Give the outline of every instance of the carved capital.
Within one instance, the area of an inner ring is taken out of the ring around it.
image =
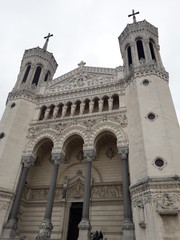
[[[87,149],[83,150],[84,154],[84,158],[85,157],[87,162],[91,162],[95,159],[96,155],[95,154],[95,150],[93,149]]]
[[[128,158],[128,156],[129,150],[127,146],[123,147],[118,147],[118,153],[122,161],[123,160],[127,160]]]
[[[28,168],[32,165],[34,164],[36,158],[34,154],[30,154],[32,155],[26,155],[22,156],[21,160],[21,164],[22,163],[24,167]]]
[[[64,162],[65,156],[63,152],[52,152],[51,157],[52,161],[55,165],[59,165]]]

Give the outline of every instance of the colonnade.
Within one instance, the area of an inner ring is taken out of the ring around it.
[[[44,120],[51,119],[51,118],[55,119],[59,117],[63,117],[70,116],[79,115],[96,112],[108,111],[116,109],[119,109],[119,95],[115,95],[111,97],[104,97],[100,99],[96,98],[92,100],[87,99],[84,101],[77,100],[75,103],[69,102],[66,104],[61,103],[57,105],[52,105],[48,107],[47,106],[43,106],[40,111],[39,118],[39,120]]]
[[[56,184],[60,164],[62,164],[64,160],[64,152],[52,152],[52,157],[53,169],[51,179],[46,206],[44,218],[40,226],[40,230],[38,235],[36,236],[36,240],[50,240],[50,238],[53,227],[51,220],[52,213],[55,194]],[[129,188],[128,163],[128,147],[119,147],[118,151],[122,165],[122,174],[123,192],[124,214],[124,219],[122,228],[123,230],[123,239],[134,240],[134,228],[132,220],[131,207]],[[2,238],[12,238],[16,237],[17,223],[17,216],[24,188],[29,167],[34,163],[35,159],[34,155],[28,156],[22,156],[22,170],[16,194],[9,216],[7,223],[5,224]],[[89,212],[91,189],[91,168],[92,162],[95,158],[95,149],[84,149],[84,156],[86,160],[85,184],[84,189],[83,208],[82,219],[79,225],[79,236],[78,240],[90,240],[90,234],[91,226],[89,218]]]

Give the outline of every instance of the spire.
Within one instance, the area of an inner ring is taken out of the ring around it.
[[[49,38],[53,36],[53,34],[48,33],[48,35],[43,38],[46,39],[45,43],[43,47],[43,50],[46,51],[47,51],[47,49]]]
[[[140,13],[138,12],[135,13],[134,9],[133,8],[132,12],[133,13],[127,16],[129,17],[133,16],[133,22],[136,23],[136,16],[135,15]]]

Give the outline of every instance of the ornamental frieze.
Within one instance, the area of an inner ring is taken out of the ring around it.
[[[92,186],[91,191],[91,198],[95,200],[96,199],[103,200],[117,199],[122,198],[122,187],[123,186],[115,184],[117,185],[98,185]],[[56,188],[55,195],[55,201],[60,201],[63,199],[74,199],[83,198],[84,190],[84,182],[83,182],[79,179],[76,181],[70,186],[66,188],[63,186]],[[23,199],[26,201],[33,202],[43,201],[47,201],[48,194],[49,188],[44,188],[34,189],[26,188],[24,191],[23,195]]]
[[[93,186],[92,190],[91,191],[91,195],[92,199],[107,199],[122,198],[122,186],[116,185],[112,185],[108,186]]]

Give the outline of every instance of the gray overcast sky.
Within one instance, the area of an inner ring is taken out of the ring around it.
[[[153,0],[149,1],[141,0],[127,0],[123,1],[117,0],[33,0],[29,1],[25,0],[1,0],[0,15],[1,36],[0,41],[0,73],[0,80],[1,84],[0,91],[0,118],[4,110],[6,99],[8,94],[12,89],[16,81],[22,57],[25,49],[33,48],[38,46],[42,47],[44,43],[44,37],[49,32],[55,34],[50,40],[48,50],[53,53],[59,65],[55,75],[57,77],[65,73],[74,69],[81,60],[85,61],[87,66],[108,67],[115,67],[122,65],[122,61],[117,38],[126,26],[133,21],[126,16],[134,9],[141,12],[137,17],[137,20],[146,20],[157,27],[159,31],[160,50],[163,63],[170,76],[170,87],[178,117],[180,120],[180,95],[179,91],[180,87],[179,67],[180,45],[180,33],[179,29],[180,19],[180,0]]]

